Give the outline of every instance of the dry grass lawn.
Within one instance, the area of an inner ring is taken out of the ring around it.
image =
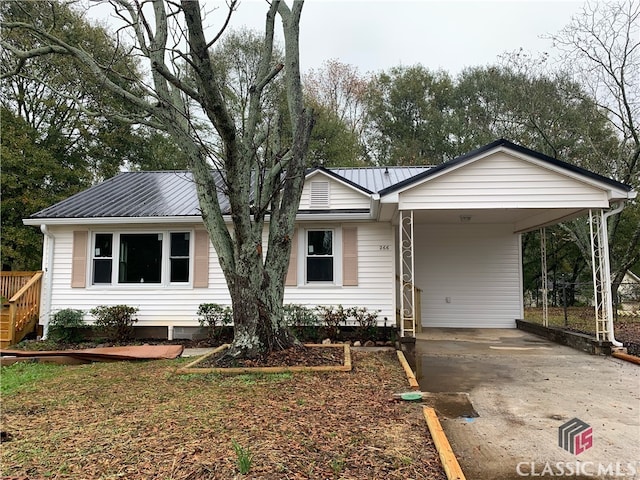
[[[10,438],[2,444],[1,473],[5,476],[64,479],[235,479],[446,479],[418,404],[391,402],[391,393],[407,390],[407,381],[394,353],[354,353],[352,372],[236,376],[202,375],[173,375],[175,368],[186,364],[186,360],[133,363],[121,362],[59,367],[36,381],[31,380],[3,395],[1,417],[2,429]],[[239,460],[249,460],[247,474],[240,474]],[[3,367],[3,374],[11,374],[12,367]],[[234,451],[234,444],[245,452]]]

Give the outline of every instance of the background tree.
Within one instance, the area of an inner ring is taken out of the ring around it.
[[[237,5],[235,1],[229,2],[227,18],[218,34],[210,36],[205,32],[201,6],[198,1],[167,2],[155,0],[143,7],[134,1],[114,0],[112,6],[124,23],[115,38],[127,30],[135,41],[132,49],[150,72],[149,78],[136,75],[134,71],[116,72],[81,45],[45,29],[32,17],[21,21],[2,21],[2,28],[13,35],[3,38],[2,46],[11,53],[10,74],[18,74],[31,59],[65,54],[90,72],[95,84],[119,97],[127,108],[117,112],[102,102],[95,107],[108,117],[149,126],[168,133],[186,156],[195,181],[203,220],[215,249],[230,292],[234,319],[234,341],[228,355],[252,357],[269,350],[288,347],[298,343],[281,321],[284,287],[296,214],[304,181],[305,156],[313,123],[313,114],[303,104],[299,62],[299,24],[303,2],[295,0],[290,8],[284,1],[273,0],[268,7],[257,75],[249,90],[249,99],[240,125],[225,93],[210,53]],[[287,105],[288,136],[282,122],[274,123],[262,114],[262,97],[269,85],[283,70]],[[275,20],[278,15],[282,21],[284,42],[284,63],[273,63]],[[219,190],[229,198],[233,235],[228,228],[218,198]],[[14,39],[26,36],[34,39],[38,45],[25,50]],[[270,215],[268,248],[263,253],[262,240],[266,216]],[[49,9],[54,13],[60,6],[52,2]]]
[[[362,146],[359,136],[354,133],[342,119],[324,106],[309,101],[316,115],[314,128],[310,140],[307,157],[309,166],[340,167],[349,167],[364,166],[365,163],[362,158]]]
[[[453,107],[455,117],[453,134],[456,154],[462,154],[498,138],[506,138],[553,157],[606,173],[588,145],[595,142],[611,146],[615,139],[606,122],[599,118],[597,104],[585,94],[581,86],[564,75],[519,67],[512,57],[528,66],[532,60],[529,56],[523,57],[519,51],[507,61],[509,66],[476,67],[463,71],[456,80]]]
[[[562,68],[566,69],[587,91],[599,107],[599,116],[610,125],[616,133],[617,144],[603,148],[599,143],[592,146],[596,155],[609,164],[613,177],[638,189],[640,185],[640,134],[638,130],[640,119],[640,2],[633,0],[622,2],[588,2],[577,16],[559,33],[550,37],[561,54]],[[625,208],[621,215],[613,217],[609,235],[612,239],[613,287],[615,293],[627,269],[640,269],[640,206],[637,200]],[[576,241],[584,243],[584,236],[575,230]]]
[[[367,156],[364,132],[366,125],[366,115],[365,102],[369,80],[368,76],[361,75],[356,67],[333,59],[325,62],[319,70],[312,69],[304,75],[304,89],[306,98],[317,113],[316,123],[309,147],[309,160],[311,164],[327,166],[352,166],[365,165]]]
[[[374,163],[388,165],[413,165],[438,164],[452,157],[453,151],[449,138],[451,115],[451,96],[453,89],[453,82],[446,72],[431,72],[422,66],[418,65],[410,67],[396,67],[375,76],[370,83],[366,101],[367,118],[368,122],[366,138],[371,154],[371,159]]]
[[[40,269],[42,233],[23,225],[22,218],[73,194],[97,181],[114,175],[124,166],[131,169],[185,168],[186,163],[169,139],[146,128],[134,128],[129,124],[96,112],[95,107],[100,104],[109,105],[111,109],[123,109],[122,101],[97,85],[83,82],[89,72],[65,55],[46,59],[35,58],[20,66],[19,74],[11,75],[10,69],[18,65],[13,62],[11,50],[4,47],[0,53],[1,62],[0,71],[5,77],[0,85],[0,98],[2,125],[2,269]],[[64,39],[75,42],[98,55],[100,62],[112,70],[124,72],[137,70],[135,62],[121,46],[117,45],[102,27],[89,24],[80,12],[59,4],[52,11],[45,3],[23,2],[2,2],[0,6],[0,15],[3,21],[33,21]],[[3,39],[15,48],[26,49],[42,46],[32,35],[17,35],[14,31],[2,29]]]
[[[79,173],[75,167],[74,158],[60,157],[45,144],[38,142],[39,133],[22,118],[2,106],[2,134],[0,140],[0,158],[2,158],[2,174],[0,178],[0,186],[2,193],[2,232],[1,253],[3,270],[37,270],[41,268],[42,240],[40,232],[32,228],[27,228],[22,224],[22,220],[27,212],[36,212],[86,187],[89,183],[88,172]]]

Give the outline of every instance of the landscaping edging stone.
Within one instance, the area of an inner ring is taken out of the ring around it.
[[[558,327],[547,327],[522,320],[516,320],[516,324],[518,329],[546,338],[556,343],[567,346],[594,355],[612,355],[612,346],[611,342],[598,341],[592,336],[582,333],[569,331]]]
[[[273,373],[300,372],[329,372],[334,371],[341,372],[352,371],[352,366],[350,348],[349,344],[303,344],[307,347],[332,348],[344,348],[344,364],[332,366],[289,366],[267,367],[234,367],[226,368],[204,367],[197,367],[197,365],[224,350],[229,348],[230,344],[224,344],[185,366],[176,370],[176,374],[206,374],[213,373],[233,375],[252,373]]]

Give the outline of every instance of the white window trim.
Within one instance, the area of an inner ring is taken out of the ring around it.
[[[187,229],[173,228],[172,229],[134,230],[116,230],[112,231],[98,230],[89,231],[90,239],[88,243],[87,279],[87,288],[100,289],[125,289],[138,288],[153,289],[170,287],[178,289],[185,288],[192,288],[194,272],[194,239],[195,233],[192,228]],[[119,274],[120,238],[121,234],[162,234],[161,283],[118,283]],[[189,282],[170,282],[170,241],[172,233],[189,233]],[[96,234],[112,234],[112,262],[111,283],[94,283],[93,270]]]
[[[301,235],[298,235],[298,251],[304,254],[298,256],[297,266],[298,286],[310,288],[337,287],[342,286],[342,230],[341,226],[334,225],[308,225],[299,227]],[[316,281],[308,282],[306,274],[307,272],[307,232],[312,231],[319,231],[322,230],[331,230],[333,233],[333,242],[334,278],[332,282]]]

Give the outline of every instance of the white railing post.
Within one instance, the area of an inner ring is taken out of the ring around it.
[[[548,327],[548,283],[547,260],[546,237],[546,228],[542,227],[540,230],[540,239],[541,273],[541,280],[542,286],[541,290],[543,313],[543,326]]]
[[[416,327],[416,307],[414,281],[414,270],[415,266],[414,262],[413,219],[413,211],[405,212],[400,210],[399,227],[399,245],[400,281],[400,321],[401,337],[415,337]]]
[[[592,268],[594,291],[594,303],[596,326],[596,337],[598,341],[610,341],[609,334],[612,329],[610,323],[613,322],[613,308],[611,300],[611,285],[609,259],[608,244],[608,236],[606,223],[603,210],[600,210],[595,213],[591,209],[589,212],[589,220],[591,243]]]

